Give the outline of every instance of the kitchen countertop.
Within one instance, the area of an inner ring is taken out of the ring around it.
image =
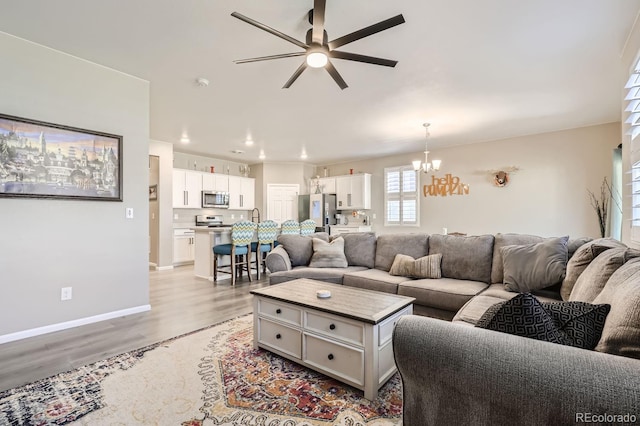
[[[232,225],[226,225],[217,227],[197,226],[193,226],[189,228],[192,229],[196,231],[197,232],[223,232],[230,231],[232,227],[230,226]]]

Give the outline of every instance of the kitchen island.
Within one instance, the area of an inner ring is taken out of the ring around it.
[[[200,226],[196,226],[192,228],[195,232],[195,246],[194,269],[194,276],[204,278],[213,281],[213,251],[212,249],[214,245],[231,243],[231,226],[214,227]],[[223,256],[222,261],[222,265],[229,265],[230,261],[227,256]],[[231,275],[223,273],[219,275],[219,279],[230,279]]]

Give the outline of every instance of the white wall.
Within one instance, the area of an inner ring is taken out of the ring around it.
[[[600,236],[596,215],[590,205],[587,190],[598,191],[604,176],[610,180],[612,151],[620,142],[620,122],[602,125],[430,151],[430,158],[442,159],[442,166],[435,176],[442,177],[449,173],[460,178],[462,182],[470,185],[470,194],[462,196],[428,197],[421,196],[420,215],[420,227],[383,227],[383,167],[409,165],[413,159],[424,159],[424,154],[403,155],[350,163],[327,165],[332,175],[348,174],[350,167],[356,172],[372,173],[372,212],[378,217],[371,221],[376,233],[403,232],[416,232],[441,233],[444,226],[451,232],[461,232],[474,235],[487,233],[508,232],[527,233],[545,236]],[[494,186],[487,170],[503,168],[514,165],[522,169],[512,175],[509,186],[501,188]],[[421,174],[422,184],[430,182],[430,176]]]
[[[0,302],[0,338],[52,325],[72,322],[120,311],[148,310],[148,218],[149,86],[147,82],[121,73],[14,37],[0,32],[0,113],[110,133],[123,136],[123,202],[0,198],[0,281],[3,287]],[[73,300],[61,302],[60,297],[61,287],[73,287]],[[125,207],[134,208],[135,219],[125,219]]]

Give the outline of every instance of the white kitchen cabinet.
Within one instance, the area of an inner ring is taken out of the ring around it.
[[[173,208],[201,208],[202,174],[201,172],[178,169],[173,169]]]
[[[252,210],[255,206],[255,179],[229,175],[229,210]]]
[[[372,228],[371,226],[352,226],[330,225],[330,236],[333,236],[346,233],[367,232],[371,232]]]
[[[336,186],[337,210],[346,210],[371,209],[371,174],[364,173],[364,174],[349,175],[336,177]]]
[[[203,190],[210,191],[229,192],[229,176],[224,174],[206,173],[202,173],[202,180]]]
[[[195,254],[195,233],[191,230],[182,230],[176,229],[174,232],[173,257],[173,264],[190,263],[194,262]]]

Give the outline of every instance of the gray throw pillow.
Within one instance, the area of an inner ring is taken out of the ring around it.
[[[376,236],[374,232],[358,232],[356,233],[347,233],[341,235],[345,242],[345,246],[344,250],[349,266],[362,266],[373,269],[375,265],[376,247]]]
[[[312,238],[319,238],[328,242],[329,238],[328,234],[324,233],[316,233],[308,236],[294,235],[287,234],[283,235],[279,235],[277,239],[278,243],[282,245],[289,256],[292,267],[301,266],[306,266],[308,265],[313,254],[313,247]]]
[[[309,266],[315,268],[346,268],[348,264],[344,251],[344,240],[342,237],[338,237],[330,243],[317,238],[312,238],[313,246],[313,254]]]
[[[568,300],[578,278],[598,255],[609,249],[614,247],[613,245],[592,243],[587,243],[580,247],[569,259],[567,266],[566,275],[564,279],[560,290],[561,296],[564,301]]]
[[[568,236],[558,238],[552,238],[539,243],[517,246],[506,246],[501,248],[504,274],[504,285],[507,290],[524,293],[552,286],[562,281],[565,276],[568,257],[567,244]]]

